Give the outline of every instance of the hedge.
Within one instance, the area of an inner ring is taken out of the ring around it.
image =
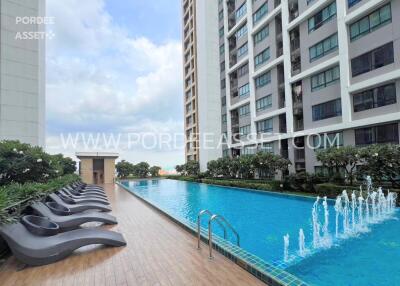
[[[15,220],[19,215],[19,213],[14,213],[12,209],[15,205],[16,208],[21,208],[22,205],[29,205],[31,202],[41,200],[51,193],[63,187],[79,180],[79,175],[71,174],[49,180],[47,183],[29,183],[21,184],[15,183],[0,187],[0,224],[9,223]]]
[[[272,181],[260,180],[255,180],[235,179],[201,178],[190,176],[167,176],[166,178],[170,179],[208,184],[224,186],[233,187],[247,188],[268,191],[282,191],[287,190],[287,186],[285,182],[270,180]]]

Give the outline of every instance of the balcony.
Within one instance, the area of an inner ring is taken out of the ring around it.
[[[289,2],[289,22],[293,21],[293,20],[299,16],[299,13],[298,4],[297,0],[296,0]]]
[[[295,119],[294,122],[294,127],[295,131],[300,131],[304,130],[304,122],[303,118],[299,119]]]
[[[299,53],[300,45],[300,39],[296,37],[296,38],[291,39],[290,44],[292,54],[293,53]]]

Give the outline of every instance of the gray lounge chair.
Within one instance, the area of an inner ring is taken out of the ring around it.
[[[66,195],[74,199],[96,199],[108,202],[108,198],[104,196],[88,194],[80,194],[76,195],[70,191],[64,188],[59,191],[63,192]]]
[[[45,217],[59,225],[61,231],[76,229],[81,225],[88,222],[101,222],[105,224],[117,224],[117,221],[115,217],[108,214],[97,212],[87,212],[76,214],[72,214],[64,216],[55,214],[48,208],[48,206],[41,202],[37,202],[30,206],[35,214]]]
[[[70,255],[75,250],[86,245],[99,244],[118,247],[126,245],[126,242],[120,233],[110,231],[94,229],[80,229],[62,233],[52,236],[37,236],[28,231],[25,226],[18,222],[13,224],[0,226],[0,234],[7,243],[15,257],[23,263],[32,266],[38,266],[53,263],[62,259]]]
[[[71,213],[77,213],[89,210],[97,210],[107,212],[111,211],[111,207],[102,204],[94,203],[88,203],[82,204],[84,203],[76,204],[72,204],[64,202],[59,196],[53,193],[48,196],[51,200],[61,205],[70,209]]]
[[[56,192],[57,195],[66,202],[72,204],[94,203],[109,205],[109,203],[108,201],[104,199],[94,198],[84,198],[76,199],[71,197],[66,193],[63,191],[61,190]]]
[[[70,187],[66,187],[62,189],[64,190],[68,190],[71,193],[75,195],[96,196],[103,197],[101,198],[105,198],[108,196],[104,193],[100,192],[82,192],[77,190]]]
[[[90,190],[85,190],[75,189],[72,187],[64,187],[68,190],[76,194],[78,194],[97,195],[106,197],[106,193],[104,191]]]

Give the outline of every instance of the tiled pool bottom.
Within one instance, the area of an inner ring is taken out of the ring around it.
[[[277,267],[266,262],[262,259],[252,254],[215,234],[213,234],[213,248],[223,255],[261,280],[271,286],[307,286],[307,284],[293,275]],[[170,218],[172,220],[180,225],[194,235],[197,235],[197,225],[194,223],[186,219],[176,217],[168,211],[157,206],[138,194],[132,191],[126,186],[118,182],[117,183],[118,185],[153,208]],[[208,243],[208,231],[202,227],[201,230],[201,240]]]

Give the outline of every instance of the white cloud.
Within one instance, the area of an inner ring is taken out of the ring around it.
[[[158,45],[143,37],[131,38],[125,30],[119,27],[105,10],[103,0],[87,0],[83,1],[73,0],[48,0],[47,15],[55,17],[55,25],[51,28],[57,36],[48,42],[47,65],[47,83],[48,149],[52,152],[73,152],[60,148],[59,134],[71,132],[147,132],[154,131],[183,132],[183,120],[181,46],[180,41],[171,41]],[[183,162],[183,150],[170,150],[171,156],[157,152],[150,156],[148,152],[135,152],[131,150],[121,154],[129,160],[135,156],[135,161],[151,158],[157,163],[167,166]],[[164,159],[156,161],[154,156]]]

